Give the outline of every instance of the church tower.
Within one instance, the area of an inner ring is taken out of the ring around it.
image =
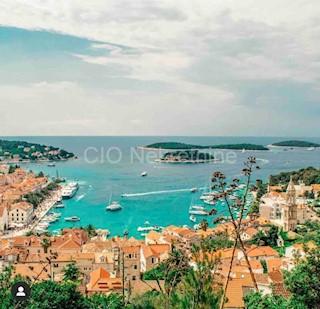
[[[296,197],[296,193],[292,177],[291,175],[290,180],[290,181],[287,188],[286,197],[286,203],[283,207],[283,225],[284,231],[293,231],[296,229],[297,225],[297,212]]]

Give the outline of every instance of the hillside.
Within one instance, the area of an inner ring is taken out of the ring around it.
[[[151,148],[164,149],[182,150],[195,149],[219,149],[240,150],[261,150],[265,151],[269,149],[261,145],[251,144],[247,143],[235,144],[230,144],[208,145],[198,145],[190,144],[175,142],[159,142],[161,143],[156,143],[145,146],[143,147],[149,149],[147,148],[153,149]]]
[[[296,184],[300,180],[306,184],[304,185],[319,184],[320,184],[320,169],[317,169],[313,167],[306,167],[308,168],[298,170],[298,171],[287,172],[283,172],[277,175],[271,175],[270,178],[270,185],[274,185],[283,184],[287,185],[289,183],[290,177],[292,174],[293,180]]]
[[[15,161],[55,161],[71,159],[75,158],[74,154],[63,149],[51,146],[43,145],[21,141],[16,141],[0,140],[0,161],[6,162]]]
[[[290,141],[285,141],[274,143],[273,142],[272,146],[285,147],[307,147],[305,148],[312,147],[320,147],[320,145],[312,142],[296,140],[288,140]]]

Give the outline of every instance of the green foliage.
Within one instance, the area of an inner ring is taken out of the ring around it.
[[[159,142],[161,143],[156,143],[145,146],[148,148],[174,149],[178,150],[179,149],[183,150],[192,149],[221,149],[240,150],[244,149],[247,150],[267,150],[269,149],[261,145],[250,144],[246,143],[238,144],[224,144],[207,146],[205,145],[195,145],[176,142]]]
[[[89,237],[91,238],[97,236],[96,230],[94,226],[92,224],[88,224],[88,225],[84,227],[79,227],[83,230],[87,232]]]
[[[79,270],[75,265],[74,263],[69,263],[63,270],[62,272],[64,276],[63,279],[64,282],[72,282],[76,283],[79,282],[79,278],[81,274]]]
[[[56,147],[43,145],[21,141],[16,141],[0,140],[0,149],[2,149],[2,153],[8,152],[7,159],[13,158],[13,155],[19,155],[21,160],[29,160],[34,161],[38,160],[38,157],[33,155],[33,153],[38,152],[42,154],[41,160],[42,159],[56,160],[56,161],[68,159],[74,157],[74,154],[58,148]],[[49,151],[58,151],[58,154],[48,154]]]
[[[36,209],[40,203],[44,201],[52,192],[56,190],[59,186],[56,182],[51,182],[44,188],[40,191],[36,192],[32,192],[24,196],[25,200],[33,205],[34,208]]]
[[[283,172],[277,175],[272,175],[270,178],[270,185],[277,185],[279,184],[286,185],[288,184],[290,180],[290,176],[292,176],[294,182],[296,183],[300,180],[307,185],[316,184],[320,184],[320,169],[317,169],[313,167],[306,167],[308,168],[301,169],[297,171],[287,172]]]
[[[269,231],[265,233],[261,231],[260,231],[252,238],[251,243],[259,246],[263,245],[267,246],[276,247],[277,245],[277,241],[279,232],[279,228],[277,227],[278,226],[272,225]]]
[[[288,307],[288,303],[283,297],[275,295],[268,295],[263,297],[261,293],[259,292],[252,292],[250,293],[244,297],[245,304],[247,309],[286,309],[291,308],[293,307]]]
[[[286,141],[274,143],[272,144],[273,146],[288,147],[319,147],[320,145],[312,142],[296,140],[289,140],[291,141]]]
[[[171,157],[175,158],[179,161],[182,160],[210,160],[214,159],[214,157],[208,153],[204,153],[200,152],[197,150],[184,150],[182,151],[178,151],[165,153],[161,160],[168,160],[170,156]],[[171,158],[169,159],[172,160]]]

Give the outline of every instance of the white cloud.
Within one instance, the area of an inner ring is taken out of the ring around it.
[[[280,106],[283,101],[280,94],[270,97],[268,93],[269,83],[290,83],[307,84],[316,89],[320,78],[320,69],[318,57],[320,48],[318,20],[320,2],[315,0],[304,1],[300,0],[267,1],[257,0],[200,0],[141,0],[137,1],[125,0],[92,1],[76,0],[65,1],[59,0],[1,0],[0,5],[0,20],[2,25],[19,27],[27,29],[42,29],[86,38],[102,42],[91,44],[92,51],[99,52],[99,56],[82,52],[74,55],[85,63],[106,67],[121,67],[112,77],[134,80],[140,83],[151,81],[168,85],[168,92],[157,89],[156,85],[151,93],[124,90],[102,91],[103,87],[96,93],[70,81],[55,83],[43,82],[23,88],[24,98],[17,93],[9,93],[9,89],[3,89],[5,98],[13,103],[32,100],[38,109],[40,104],[53,104],[59,100],[65,103],[58,103],[59,111],[65,107],[70,114],[74,111],[77,115],[69,118],[64,115],[62,128],[71,128],[73,122],[85,123],[92,134],[126,134],[123,129],[140,134],[141,127],[140,122],[142,110],[148,118],[156,121],[143,122],[151,134],[174,132],[178,134],[189,132],[223,134],[224,131],[215,130],[210,122],[214,121],[219,126],[226,126],[232,119],[244,133],[248,117],[241,117],[242,112],[256,120],[257,111],[238,106],[239,102],[243,105],[258,82],[267,82],[262,92],[253,94],[252,99],[267,108],[270,99],[275,98]],[[195,128],[171,124],[164,132],[161,116],[169,122],[178,119],[185,123],[195,123]],[[101,117],[112,112],[112,119],[106,123]],[[309,104],[308,100],[294,103],[301,106]],[[128,118],[123,114],[123,106],[127,106]],[[48,98],[49,93],[54,93],[55,100]],[[275,122],[278,118],[273,115],[269,121]],[[227,119],[223,119],[223,113],[229,113]],[[81,103],[81,111],[76,107]],[[275,125],[266,123],[270,128]],[[101,56],[103,49],[107,53]],[[240,129],[231,129],[236,133]]]

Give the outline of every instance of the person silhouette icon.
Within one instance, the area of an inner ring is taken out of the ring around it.
[[[23,286],[19,286],[18,288],[18,292],[16,294],[17,297],[25,297],[26,295],[26,293],[24,291],[24,287]]]
[[[11,287],[11,294],[14,299],[20,302],[20,301],[24,301],[28,299],[30,296],[31,292],[31,288],[28,283],[21,281],[17,282]]]

